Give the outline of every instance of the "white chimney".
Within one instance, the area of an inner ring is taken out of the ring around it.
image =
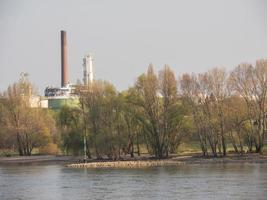
[[[85,56],[83,60],[83,75],[84,75],[83,79],[84,85],[88,85],[88,84],[93,82],[93,65],[92,60],[93,62],[93,57],[89,54]]]

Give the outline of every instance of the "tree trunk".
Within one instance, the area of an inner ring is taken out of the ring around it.
[[[21,156],[25,155],[23,153],[23,149],[22,148],[20,134],[19,133],[15,134],[17,135],[17,141],[19,154]]]
[[[136,138],[137,152],[138,156],[140,156],[140,152],[139,139],[139,134],[137,130],[136,135],[137,133]]]
[[[91,153],[89,147],[88,141],[86,137],[86,154],[89,159],[93,158],[91,157]]]
[[[222,138],[222,142],[223,152],[223,156],[226,156],[226,145],[224,135],[223,133],[221,137]]]

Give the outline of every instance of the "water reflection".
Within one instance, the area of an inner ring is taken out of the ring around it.
[[[0,199],[19,199],[23,200],[34,199],[52,199],[62,200],[71,199],[108,199],[266,199],[267,193],[267,164],[212,164],[202,165],[188,165],[176,167],[164,167],[141,169],[74,169],[66,168],[61,165],[46,165],[0,166]]]

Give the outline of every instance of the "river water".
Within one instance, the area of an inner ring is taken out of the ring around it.
[[[256,199],[267,199],[267,164],[197,164],[174,167],[159,167],[143,169],[75,169],[67,168],[59,164],[51,164],[47,165],[0,165],[0,200],[29,200],[33,199],[44,200],[66,200],[105,199],[121,199],[125,200],[130,199],[156,199],[160,200],[171,199]]]

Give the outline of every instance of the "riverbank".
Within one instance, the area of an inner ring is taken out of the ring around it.
[[[187,154],[185,155],[172,155],[171,158],[158,160],[152,157],[146,156],[136,157],[132,158],[128,157],[125,157],[120,160],[113,161],[106,159],[101,160],[91,159],[87,160],[87,164],[82,162],[82,157],[72,156],[58,156],[48,155],[28,156],[18,157],[20,156],[12,157],[0,157],[0,164],[23,164],[46,163],[60,163],[73,168],[137,168],[144,167],[167,166],[172,166],[186,164],[206,164],[213,163],[217,164],[224,163],[267,163],[267,155],[251,154],[240,155],[234,154],[229,154],[225,157],[220,157],[216,158],[212,157],[202,157],[201,154]]]
[[[37,155],[39,156],[34,155],[32,156],[24,156],[6,157],[0,157],[0,164],[21,164],[40,163],[48,163],[46,162],[53,163],[70,163],[77,162],[78,159],[79,161],[79,157],[71,156],[63,156],[45,155]]]
[[[267,163],[267,155],[262,155],[254,153],[252,154],[246,154],[242,155],[236,154],[228,154],[227,156],[223,157],[204,157],[198,154],[192,155],[187,155],[174,157],[171,159],[176,160],[181,162],[185,162],[187,164],[202,164],[213,163],[217,164],[222,163]]]
[[[215,163],[213,164],[236,163],[267,163],[267,155],[252,154],[240,155],[231,154],[225,157],[216,157],[218,158],[210,157],[203,157],[198,154],[194,154],[196,155],[174,156],[168,159],[156,160],[152,158],[143,157],[139,158],[135,158],[131,160],[111,161],[104,160],[98,161],[90,160],[86,163],[78,163],[68,164],[67,167],[76,168],[140,168],[147,167],[168,166],[176,166],[188,164],[210,164]]]

